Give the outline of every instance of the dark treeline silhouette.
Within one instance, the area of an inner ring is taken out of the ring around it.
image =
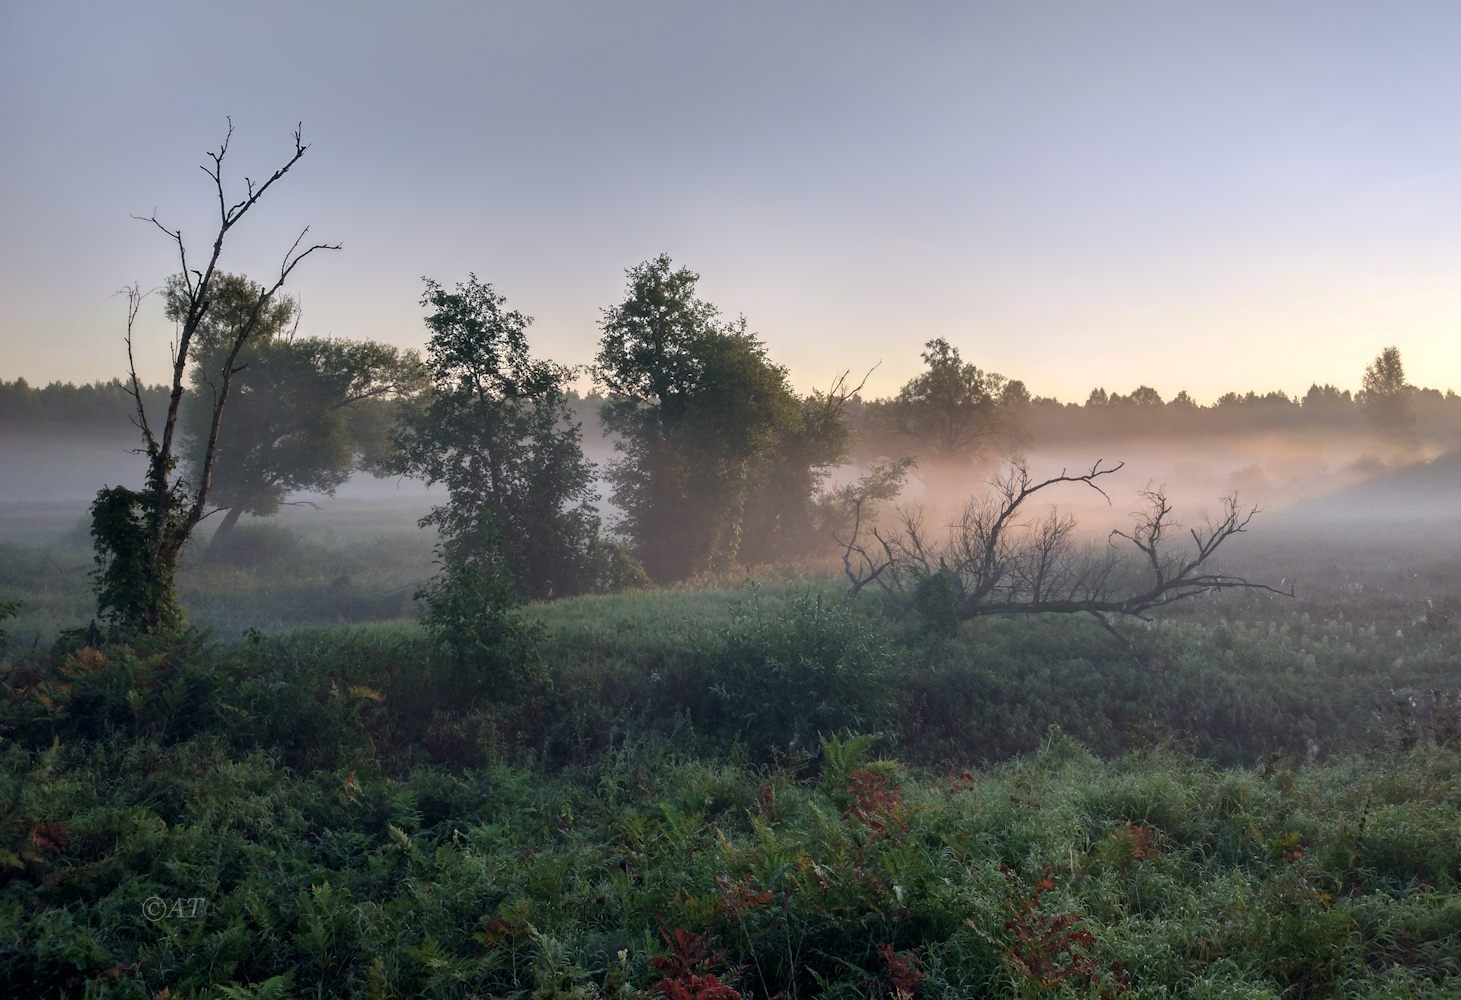
[[[1093,443],[1117,437],[1130,440],[1243,433],[1308,433],[1360,435],[1368,433],[1362,392],[1315,384],[1302,397],[1279,392],[1229,392],[1204,405],[1181,393],[1166,401],[1145,386],[1125,395],[1096,388],[1083,403],[1064,402],[1046,396],[999,404],[1004,412],[1017,420],[1029,440],[1046,445]],[[120,379],[77,384],[58,382],[35,386],[22,377],[9,382],[0,378],[0,432],[18,434],[53,434],[110,440],[130,436],[132,403]],[[892,413],[896,398],[852,398],[842,412],[853,434],[852,457],[862,459],[909,450]],[[1411,388],[1410,397],[1420,444],[1446,450],[1461,442],[1461,396],[1451,389]],[[593,443],[610,432],[600,426],[600,411],[607,397],[596,390],[581,391],[569,388],[564,399],[575,420],[583,425],[586,443]],[[165,401],[166,387],[158,385],[143,388],[150,403]]]
[[[1000,408],[1010,422],[1022,429],[1024,440],[1044,446],[1089,445],[1118,439],[1132,442],[1255,434],[1324,435],[1349,436],[1362,443],[1372,430],[1367,420],[1364,393],[1315,384],[1301,397],[1279,392],[1228,392],[1204,406],[1183,392],[1166,401],[1154,390],[1143,386],[1126,395],[1095,388],[1083,403],[1063,402],[1048,396],[1000,403]],[[1453,390],[1407,387],[1419,445],[1444,451],[1461,445],[1461,397]],[[862,460],[906,450],[906,438],[899,433],[895,399],[857,401],[847,409],[857,439],[853,454]]]
[[[107,442],[120,438],[131,438],[134,430],[130,418],[136,405],[119,377],[109,381],[78,384],[55,381],[43,386],[31,385],[24,377],[10,382],[0,378],[0,433],[74,437]],[[168,389],[161,384],[143,387],[143,396],[149,406],[165,406]]]
[[[131,419],[136,406],[121,378],[88,383],[52,382],[45,385],[33,385],[22,376],[12,381],[0,380],[0,433],[21,436],[45,436],[105,443],[123,439],[130,441],[136,431]],[[359,434],[380,433],[375,425],[389,417],[390,407],[359,406],[352,411],[352,419],[360,425]],[[147,406],[165,406],[169,388],[159,384],[141,388]],[[572,402],[585,405],[585,416],[592,412],[594,399],[574,396]]]

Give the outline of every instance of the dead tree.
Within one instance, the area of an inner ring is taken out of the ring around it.
[[[834,495],[842,509],[846,524],[833,530],[834,541],[843,548],[842,561],[845,573],[851,582],[846,597],[851,602],[867,585],[879,582],[881,576],[896,564],[896,556],[890,543],[872,522],[877,503],[896,498],[913,462],[906,459],[895,463],[875,466],[870,472],[855,483],[843,487]]]
[[[1034,480],[1022,462],[993,482],[993,494],[972,500],[942,538],[931,535],[918,512],[899,511],[897,528],[887,532],[865,527],[867,497],[848,495],[853,527],[841,541],[849,600],[870,584],[953,623],[987,615],[1089,613],[1109,629],[1111,616],[1142,617],[1156,608],[1209,593],[1237,589],[1293,596],[1292,592],[1224,573],[1210,565],[1223,542],[1245,531],[1260,509],[1240,506],[1235,495],[1223,498],[1220,515],[1187,532],[1191,545],[1173,545],[1170,536],[1177,529],[1166,494],[1153,488],[1142,492],[1146,507],[1129,531],[1113,531],[1104,550],[1080,544],[1075,537],[1075,519],[1054,509],[1031,522],[1022,519],[1032,498],[1057,484],[1081,484],[1109,499],[1100,480],[1124,467],[1097,463],[1085,472]]]
[[[293,155],[260,184],[245,176],[242,197],[230,202],[222,172],[234,129],[230,119],[224,141],[202,166],[216,192],[218,221],[205,264],[200,268],[191,263],[181,229],[170,229],[153,216],[142,218],[164,233],[177,248],[185,307],[172,348],[172,377],[167,409],[158,425],[147,414],[134,356],[133,332],[142,294],[136,285],[126,289],[128,304],[126,343],[129,367],[128,390],[135,403],[134,421],[141,434],[148,464],[144,488],[136,491],[122,486],[103,488],[92,505],[92,531],[98,568],[96,575],[99,616],[125,634],[167,632],[183,622],[176,598],[174,580],[179,556],[194,527],[213,512],[207,505],[220,431],[232,381],[240,369],[238,359],[260,319],[296,267],[315,250],[339,250],[339,244],[304,244],[307,226],[286,253],[273,285],[259,285],[257,297],[230,337],[219,369],[211,374],[211,412],[205,444],[191,480],[177,475],[178,419],[196,335],[209,309],[226,237],[274,184],[284,177],[307,152],[300,127],[295,128]]]

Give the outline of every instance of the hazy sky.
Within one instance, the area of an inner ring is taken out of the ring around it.
[[[289,155],[291,127],[302,118],[310,153],[227,244],[224,267],[263,277],[305,223],[346,250],[305,263],[290,287],[304,302],[306,332],[421,345],[420,276],[452,283],[473,270],[533,317],[536,349],[566,363],[592,359],[599,309],[622,296],[624,268],[664,250],[702,274],[701,292],[729,314],[744,313],[801,388],[827,384],[838,369],[883,363],[869,388],[889,393],[918,367],[919,344],[942,335],[982,366],[1024,379],[1034,392],[1081,399],[1094,384],[1123,392],[1143,383],[1208,399],[1227,389],[1302,391],[1314,379],[1352,387],[1382,345],[1398,343],[1417,384],[1461,386],[1461,3],[886,3],[734,2],[83,4],[0,0],[0,378],[93,380],[122,372],[123,283],[156,286],[175,265],[164,237],[129,216],[155,210],[203,252],[215,209],[200,163],[234,117],[233,177],[260,176]],[[169,328],[155,303],[146,315],[145,375],[162,380]]]

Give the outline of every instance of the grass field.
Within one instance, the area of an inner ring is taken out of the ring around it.
[[[850,609],[825,569],[757,571],[680,588],[577,598],[523,609],[534,669],[449,655],[415,621],[411,593],[432,571],[429,538],[367,510],[356,520],[247,526],[215,563],[189,557],[183,599],[206,634],[147,649],[51,641],[89,616],[86,539],[73,530],[6,543],[0,555],[0,599],[23,602],[4,661],[0,727],[0,991],[12,996],[1081,997],[1451,997],[1461,991],[1461,724],[1453,694],[1461,685],[1454,543],[1381,536],[1319,548],[1290,536],[1266,539],[1245,571],[1299,576],[1299,597],[1201,601],[1124,629],[1124,644],[1083,619],[989,619],[942,637],[867,600]]]

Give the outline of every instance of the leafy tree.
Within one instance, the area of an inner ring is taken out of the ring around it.
[[[971,363],[963,361],[958,350],[941,338],[927,341],[922,357],[928,369],[904,385],[895,402],[894,414],[900,431],[914,442],[921,458],[969,461],[977,458],[1000,436],[1009,432],[1009,415],[998,405],[1007,382],[1003,376],[983,371]]]
[[[207,349],[205,323],[220,295],[225,295],[219,262],[227,236],[272,186],[294,167],[307,150],[296,128],[293,155],[260,184],[248,179],[242,199],[231,201],[222,176],[233,128],[231,122],[225,140],[203,168],[214,184],[219,215],[208,258],[200,268],[190,261],[181,231],[168,229],[154,217],[148,219],[177,246],[181,282],[178,330],[172,352],[172,378],[161,423],[152,423],[134,357],[133,332],[142,296],[136,285],[129,288],[126,342],[129,364],[128,392],[132,397],[147,463],[146,483],[141,491],[118,485],[101,489],[91,507],[91,529],[97,566],[95,577],[99,615],[123,634],[165,633],[179,628],[184,620],[176,598],[175,577],[180,554],[195,527],[209,513],[212,479],[224,413],[242,353],[259,324],[272,314],[278,293],[296,267],[315,251],[339,249],[338,245],[315,244],[302,248],[303,232],[283,259],[277,279],[270,287],[256,286],[255,293],[212,353],[217,365],[208,375],[212,389],[206,433],[191,475],[178,477],[179,422],[187,373]]]
[[[604,311],[595,374],[610,397],[602,412],[605,425],[619,437],[616,446],[622,457],[607,470],[615,501],[622,513],[619,526],[651,577],[673,581],[739,559],[752,494],[778,469],[785,470],[804,460],[806,444],[816,436],[801,402],[788,385],[786,370],[770,361],[760,340],[747,331],[745,319],[723,322],[716,307],[694,295],[698,276],[662,254],[629,270],[625,301]],[[805,482],[781,481],[787,492],[801,492]],[[796,434],[807,434],[799,446]]]
[[[1401,456],[1409,455],[1416,450],[1416,421],[1412,405],[1413,387],[1407,384],[1401,355],[1398,347],[1390,346],[1385,348],[1367,368],[1363,376],[1361,400],[1366,418],[1375,434]]]
[[[470,578],[479,593],[493,592],[492,580],[505,581],[518,595],[536,598],[582,591],[591,588],[602,556],[594,507],[593,470],[582,454],[580,426],[571,419],[565,390],[573,369],[531,356],[526,338],[530,318],[507,308],[505,298],[474,275],[451,291],[429,278],[421,304],[430,311],[425,366],[429,386],[422,405],[408,416],[396,434],[398,470],[447,487],[447,503],[434,507],[421,524],[439,529],[446,581]],[[436,606],[449,610],[460,605],[438,594]]]
[[[1006,382],[1000,391],[1000,404],[1007,407],[1017,407],[1030,405],[1032,401],[1032,396],[1023,380],[1013,379]]]
[[[741,555],[746,562],[773,562],[810,554],[830,542],[839,516],[835,499],[827,492],[827,480],[833,467],[847,458],[853,434],[844,410],[862,386],[851,386],[845,371],[826,392],[818,390],[801,400],[800,409],[766,460],[764,472],[748,503]]]
[[[409,391],[419,382],[419,362],[412,354],[384,344],[291,336],[299,315],[296,301],[281,295],[260,318],[237,361],[233,388],[241,405],[217,443],[212,489],[214,501],[228,510],[213,537],[214,546],[223,541],[242,515],[272,516],[292,493],[307,491],[332,494],[360,464],[360,452],[368,445],[357,438],[352,418],[359,404]],[[198,358],[192,369],[192,392],[183,409],[183,429],[188,442],[187,465],[195,476],[201,469],[218,369],[233,332],[245,319],[260,287],[242,275],[220,273],[214,302],[198,332]],[[182,277],[174,276],[165,290],[168,317],[180,322],[187,305]]]

